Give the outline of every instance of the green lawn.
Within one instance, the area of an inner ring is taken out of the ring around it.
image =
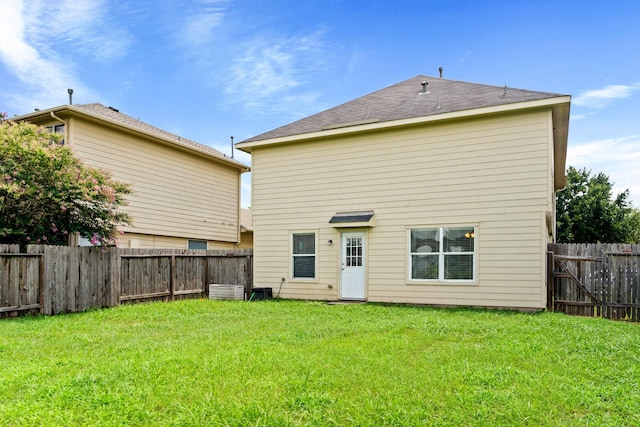
[[[372,305],[331,305],[290,301],[251,302],[193,300],[180,302],[133,305],[69,315],[0,320],[0,426],[132,425],[193,426],[397,425],[401,426],[438,425],[519,425],[640,426],[640,325],[546,313],[532,314],[492,311]]]

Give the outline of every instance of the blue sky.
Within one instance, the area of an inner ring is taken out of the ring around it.
[[[640,207],[640,8],[639,1],[497,1],[219,0],[0,0],[0,109],[11,116],[68,103],[67,88],[74,88],[74,103],[100,102],[146,122],[230,154],[230,135],[239,141],[420,74],[436,76],[441,65],[446,78],[572,95],[568,164],[606,173],[615,183],[616,192],[629,188],[635,205]],[[250,175],[243,180],[243,206],[250,205]],[[236,150],[237,159],[249,163],[249,156]]]

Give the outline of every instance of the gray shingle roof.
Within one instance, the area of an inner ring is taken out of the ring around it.
[[[240,210],[240,220],[241,228],[246,231],[250,231],[252,232],[254,231],[253,227],[252,218],[252,212],[250,209],[242,208]]]
[[[412,78],[332,108],[243,141],[248,142],[279,138],[370,123],[376,123],[407,119],[486,107],[552,98],[562,96],[558,94],[517,89],[501,86],[486,85],[419,75]],[[425,94],[422,82],[427,82]]]
[[[13,117],[12,120],[19,121],[29,121],[37,124],[52,120],[50,114],[58,114],[63,117],[75,115],[90,117],[96,120],[103,121],[112,125],[121,126],[129,131],[140,132],[149,136],[156,137],[174,145],[198,152],[210,157],[215,158],[244,171],[248,171],[251,169],[246,165],[209,146],[207,146],[156,127],[120,112],[116,109],[97,103],[85,104],[62,105],[44,110],[40,110],[19,116]]]

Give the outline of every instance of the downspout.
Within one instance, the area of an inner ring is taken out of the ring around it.
[[[241,232],[241,215],[242,217],[241,208],[241,196],[242,176],[242,172],[241,169],[238,173],[238,188],[237,195],[238,199],[237,208],[237,216],[238,220],[237,225],[237,242],[235,246],[237,249],[241,244],[242,235]]]
[[[55,115],[53,111],[50,112],[51,117],[63,123],[64,127],[63,141],[63,145],[69,143],[69,129],[68,122]],[[78,246],[79,238],[79,233],[69,233],[67,243],[68,246]]]

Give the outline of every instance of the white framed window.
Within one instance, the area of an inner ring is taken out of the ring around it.
[[[296,232],[291,234],[291,257],[291,275],[293,279],[315,279],[317,268],[317,256],[316,251],[317,245],[315,232]]]
[[[64,133],[65,125],[63,124],[58,124],[56,125],[47,126],[46,128],[47,130],[48,131],[52,133]]]
[[[476,230],[474,226],[459,226],[455,227],[438,227],[412,228],[408,230],[409,236],[409,279],[413,281],[442,281],[471,282],[475,281],[476,248],[475,239]]]
[[[63,124],[59,124],[55,125],[47,126],[45,128],[48,132],[53,133],[61,134],[64,135],[65,129],[65,125]],[[64,139],[65,138],[61,139],[60,144],[64,145],[65,143]]]

